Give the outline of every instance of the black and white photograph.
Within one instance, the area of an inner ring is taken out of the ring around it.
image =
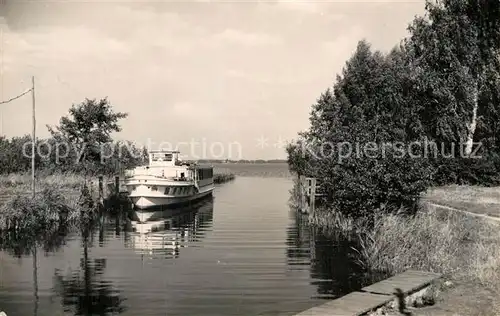
[[[0,316],[490,316],[500,316],[500,0],[0,0]]]

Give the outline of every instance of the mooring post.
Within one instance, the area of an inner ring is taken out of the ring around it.
[[[299,186],[300,198],[300,212],[305,212],[306,204],[306,197],[305,192],[306,194],[305,188],[305,184],[306,180],[305,176],[300,176]]]
[[[305,204],[305,208],[304,212],[308,214],[310,211],[310,195],[311,181],[310,179],[312,178],[305,178],[304,196]]]
[[[98,195],[99,203],[102,207],[104,204],[104,185],[103,180],[104,182],[104,178],[101,174],[98,178]]]
[[[120,191],[120,178],[119,176],[115,176],[115,194],[118,195],[119,195]]]
[[[311,178],[310,189],[310,196],[309,194],[310,200],[310,212],[313,216],[315,210],[315,206],[316,190],[316,178]]]
[[[98,184],[99,198],[103,198],[104,192],[103,180],[103,176],[101,174],[98,178]]]

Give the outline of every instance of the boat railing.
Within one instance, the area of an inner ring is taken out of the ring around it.
[[[137,176],[144,176],[153,177],[158,179],[176,181],[192,181],[194,180],[188,177],[172,176],[164,176],[162,173],[158,172],[152,172],[149,170],[131,170],[126,172],[125,173],[125,179],[129,179],[134,177]]]

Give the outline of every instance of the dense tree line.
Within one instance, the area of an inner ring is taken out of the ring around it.
[[[311,108],[309,129],[299,134],[299,138],[287,148],[289,168],[298,174],[316,177],[324,184],[326,199],[335,209],[355,217],[372,214],[378,210],[392,210],[404,206],[409,212],[413,212],[420,196],[429,186],[455,183],[481,185],[500,185],[500,160],[499,156],[500,110],[500,5],[499,1],[474,0],[426,1],[426,16],[415,18],[409,26],[409,36],[388,53],[373,50],[367,41],[360,41],[354,54],[347,62],[332,88],[324,92]]]
[[[46,139],[37,139],[35,151],[36,168],[38,172],[52,173],[57,172],[76,172],[90,174],[115,174],[125,169],[133,167],[143,162],[146,157],[144,148],[140,148],[131,142],[125,141],[114,141],[110,136],[112,132],[117,132],[121,130],[118,121],[126,117],[126,113],[114,112],[111,105],[107,99],[97,100],[86,99],[82,103],[74,105],[70,109],[68,115],[61,118],[58,126],[54,127],[47,126],[52,136]],[[10,173],[25,172],[31,169],[32,137],[27,135],[22,137],[16,137],[9,139],[0,136],[0,173]]]

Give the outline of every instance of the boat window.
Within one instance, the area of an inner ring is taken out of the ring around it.
[[[152,159],[152,161],[156,162],[167,161],[171,161],[173,157],[173,154],[169,153],[164,153],[160,154],[153,154]]]

